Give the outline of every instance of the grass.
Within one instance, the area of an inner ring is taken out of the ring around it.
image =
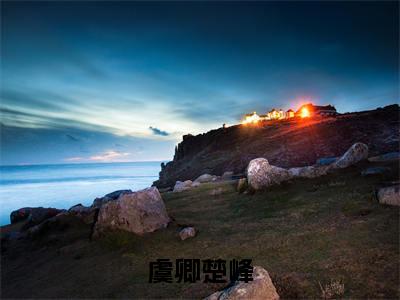
[[[399,208],[379,205],[374,197],[374,190],[380,183],[398,179],[398,164],[378,164],[390,167],[391,171],[383,175],[362,177],[359,172],[372,163],[365,163],[359,166],[337,171],[330,175],[310,180],[305,179],[292,181],[253,195],[236,193],[235,181],[228,182],[204,184],[198,188],[180,193],[164,193],[163,197],[169,214],[174,220],[166,229],[142,236],[124,232],[116,232],[94,242],[78,239],[74,243],[79,246],[60,251],[60,245],[40,244],[23,256],[3,257],[2,280],[4,297],[96,297],[119,298],[125,297],[166,298],[199,298],[207,296],[224,285],[198,283],[148,284],[149,262],[161,258],[168,258],[173,261],[178,258],[220,258],[228,260],[236,258],[252,258],[254,265],[259,265],[268,270],[277,289],[282,298],[398,298],[399,266]],[[181,241],[176,233],[183,224],[195,226],[199,233],[195,238]],[[215,189],[222,189],[222,193],[213,196]]]

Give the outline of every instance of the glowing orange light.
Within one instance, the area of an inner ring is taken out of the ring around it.
[[[301,110],[301,118],[305,118],[310,117],[310,113],[308,109],[309,108],[303,107]]]
[[[244,125],[249,124],[254,124],[258,123],[259,120],[260,122],[260,118],[256,112],[255,112],[251,115],[245,116],[246,117],[242,120],[242,124]]]

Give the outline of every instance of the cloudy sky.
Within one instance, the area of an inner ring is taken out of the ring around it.
[[[254,110],[264,112],[273,107],[290,108],[308,99],[316,103],[335,105],[340,112],[370,109],[398,102],[398,29],[399,23],[398,2],[330,2],[326,3],[276,2],[221,2],[217,3],[203,2],[146,3],[136,2],[2,2],[1,22],[1,164],[15,164],[168,160],[172,158],[174,147],[184,133],[198,134],[219,126],[223,123],[235,124],[242,114]]]

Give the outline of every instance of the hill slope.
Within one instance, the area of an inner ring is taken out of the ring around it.
[[[90,225],[78,220],[71,220],[47,231],[33,240],[27,239],[6,240],[2,245],[1,291],[3,298],[136,298],[201,299],[224,287],[227,283],[217,284],[203,283],[203,278],[195,283],[177,283],[175,277],[173,283],[149,283],[149,263],[160,258],[170,259],[187,258],[201,259],[218,258],[226,260],[248,258],[268,271],[282,299],[313,299],[322,297],[320,285],[326,290],[336,283],[343,284],[344,290],[332,297],[356,299],[398,299],[399,265],[399,207],[380,205],[374,198],[374,188],[383,183],[399,179],[398,161],[386,163],[371,163],[367,161],[346,169],[338,170],[322,177],[311,179],[297,179],[253,195],[236,193],[236,180],[204,184],[197,188],[179,193],[168,192],[162,194],[169,216],[175,220],[167,228],[142,236],[126,232],[112,232],[100,240],[90,240]],[[181,242],[177,232],[182,224],[193,225],[198,231],[198,236]],[[359,173],[367,167],[385,167],[391,170],[383,174],[365,177]],[[2,226],[1,235],[8,230]],[[213,193],[214,190],[222,190],[220,194]]]
[[[314,164],[317,158],[342,155],[354,142],[363,142],[369,146],[370,155],[375,155],[387,152],[398,151],[399,139],[399,105],[393,105],[370,111],[344,114],[333,117],[321,117],[310,119],[296,119],[285,121],[268,121],[256,126],[247,126],[239,125],[213,130],[207,133],[195,136],[189,135],[184,136],[182,141],[177,147],[173,161],[163,166],[159,176],[159,180],[153,183],[158,187],[164,187],[173,186],[177,180],[193,179],[202,174],[206,173],[221,175],[226,171],[233,171],[237,173],[243,173],[250,160],[259,157],[265,157],[274,165],[282,167],[292,167],[310,165]]]

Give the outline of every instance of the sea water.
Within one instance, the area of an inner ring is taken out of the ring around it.
[[[24,207],[50,207],[66,209],[76,204],[91,205],[94,199],[116,190],[124,189],[139,190],[151,186],[153,181],[157,180],[161,162],[133,162],[129,163],[101,163],[79,164],[41,165],[17,166],[0,166],[0,225],[10,224],[9,216],[12,211]]]

